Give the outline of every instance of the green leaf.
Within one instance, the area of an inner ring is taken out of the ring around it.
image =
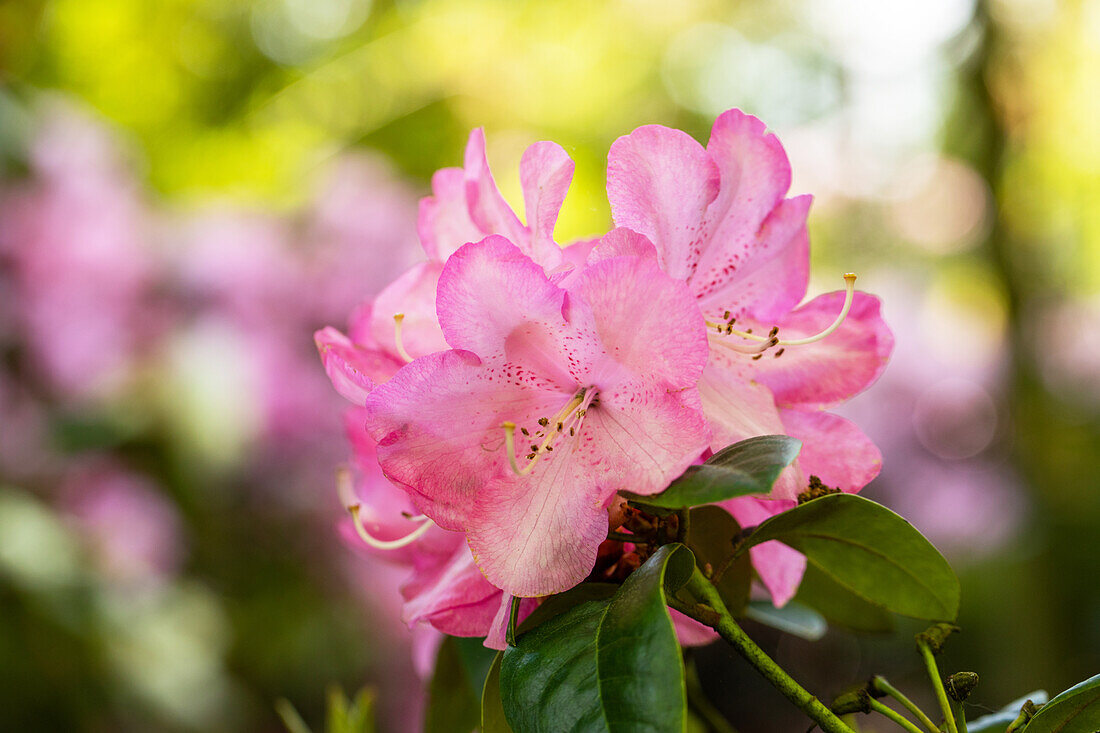
[[[500,670],[504,652],[499,652],[494,659],[485,680],[482,696],[481,733],[512,733],[504,712],[500,688]]]
[[[434,672],[429,687],[424,733],[468,733],[476,728],[480,721],[481,705],[465,666],[455,638],[445,637],[439,649]]]
[[[815,499],[773,517],[760,524],[741,546],[741,551],[770,540],[778,540],[807,556],[808,561],[838,583],[865,600],[897,613],[921,619],[952,621],[957,617],[960,592],[959,581],[943,556],[908,522],[890,510],[870,500],[852,494],[835,494]]]
[[[893,630],[895,625],[894,617],[885,609],[862,598],[838,583],[814,565],[808,564],[794,599],[820,613],[830,625],[843,627],[853,631],[868,632],[887,632]]]
[[[740,496],[769,493],[780,474],[797,456],[802,444],[796,439],[781,435],[757,436],[731,445],[714,454],[704,464],[690,467],[666,489],[662,493],[650,496],[626,495],[631,499],[648,506],[675,509],[717,503]]]
[[[735,539],[739,536],[741,529],[736,520],[725,510],[715,505],[691,508],[689,532],[686,541],[695,556],[698,565],[702,570],[708,563],[714,571],[718,569],[733,555]],[[716,586],[727,607],[734,616],[740,616],[748,602],[752,575],[751,561],[747,553],[737,557],[725,570]]]
[[[1097,675],[1057,695],[1042,707],[1026,726],[1025,733],[1096,733],[1100,728],[1100,675]]]
[[[1003,707],[1000,711],[983,716],[967,723],[968,733],[1004,733],[1007,726],[1017,718],[1023,705],[1029,700],[1036,705],[1044,704],[1048,698],[1047,693],[1042,690],[1038,690],[1016,700]]]
[[[618,591],[619,585],[611,583],[582,583],[567,591],[549,597],[538,606],[532,612],[520,625],[518,631],[522,633],[530,630],[554,617],[563,613],[584,602],[609,599]]]
[[[520,635],[515,646],[504,651],[500,671],[500,691],[507,720],[516,733],[569,730],[629,732],[633,731],[682,730],[685,724],[685,695],[682,657],[665,599],[686,582],[694,568],[694,557],[680,544],[662,546],[641,568],[631,574],[611,599],[583,602]]]
[[[822,638],[827,630],[827,621],[817,611],[794,601],[789,602],[780,609],[765,601],[753,601],[746,607],[745,616],[754,621],[807,640],[816,641]]]

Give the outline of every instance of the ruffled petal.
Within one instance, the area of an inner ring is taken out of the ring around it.
[[[464,163],[467,199],[470,216],[476,227],[486,234],[499,234],[516,243],[527,243],[529,234],[498,190],[490,170],[486,155],[484,131],[480,127],[471,132],[465,153]]]
[[[527,227],[530,232],[530,251],[525,252],[549,272],[558,267],[562,259],[561,248],[554,242],[553,235],[558,216],[574,174],[574,163],[561,146],[551,142],[538,142],[528,147],[520,162],[520,176],[527,216]]]
[[[882,466],[881,452],[855,424],[844,418],[830,413],[783,409],[780,413],[786,434],[799,439],[804,443],[797,460],[805,476],[816,475],[827,485],[851,493],[857,492],[877,476]]]
[[[393,316],[398,313],[405,313],[402,328],[402,338],[404,346],[409,355],[414,358],[448,348],[441,331],[436,313],[436,287],[442,268],[441,263],[429,261],[414,266],[383,290],[375,299],[371,315],[371,334],[375,341],[396,358],[400,358],[395,345],[395,324]]]
[[[809,409],[822,409],[838,404],[866,388],[881,374],[893,349],[893,335],[881,316],[879,298],[857,291],[847,318],[837,330],[823,340],[806,345],[787,347],[779,358],[774,358],[775,350],[753,363],[756,379],[770,387],[779,406]],[[777,323],[780,339],[795,339],[818,333],[831,324],[842,309],[844,292],[834,292],[817,297]]]
[[[809,243],[807,219],[812,197],[807,195],[785,200],[779,203],[758,228],[735,235],[719,234],[707,251],[690,286],[700,299],[700,306],[708,316],[718,317],[727,310],[737,317],[748,315],[766,321],[775,321],[783,317],[805,297],[809,274]]]
[[[384,351],[368,349],[356,345],[346,336],[332,327],[327,327],[316,332],[314,337],[325,371],[338,393],[346,399],[361,406],[376,383],[387,380],[402,364]]]
[[[437,306],[441,326],[447,341],[452,347],[472,351],[484,359],[503,358],[506,351],[530,337],[537,338],[546,330],[563,329],[566,325],[562,311],[566,293],[548,279],[543,269],[504,237],[494,235],[474,244],[466,245],[453,255],[444,268],[439,280]]]
[[[600,344],[605,357],[591,361],[586,374],[582,359],[574,359],[579,367],[575,372],[579,383],[609,386],[623,379],[650,384],[662,384],[670,389],[694,387],[706,363],[709,349],[702,317],[695,300],[684,284],[665,274],[654,259],[634,256],[607,258],[587,267],[570,291],[571,300],[568,312],[570,321]]]
[[[684,132],[656,125],[641,127],[614,142],[608,155],[607,190],[614,220],[617,226],[628,227],[648,237],[656,245],[664,269],[675,278],[687,279],[695,270],[706,234],[703,228],[706,209],[718,194],[720,177],[717,166],[702,146]]]
[[[430,259],[443,263],[453,252],[466,243],[480,240],[487,233],[478,228],[470,216],[467,200],[465,172],[460,168],[446,168],[438,170],[433,176],[431,183],[433,195],[420,200],[417,227],[422,246]]]

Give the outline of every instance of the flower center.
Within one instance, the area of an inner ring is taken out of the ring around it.
[[[542,417],[537,420],[538,427],[533,432],[523,427],[519,428],[522,437],[532,441],[525,456],[526,463],[522,467],[516,456],[516,423],[507,420],[502,426],[505,432],[505,446],[510,466],[516,475],[523,476],[530,473],[543,455],[554,451],[555,444],[577,436],[589,408],[597,402],[597,391],[593,388],[581,388],[553,417]]]
[[[781,356],[787,346],[799,346],[817,342],[831,335],[845,320],[853,303],[856,275],[848,272],[844,277],[846,285],[843,305],[836,319],[825,329],[811,336],[794,339],[779,339],[779,328],[774,326],[766,336],[752,333],[751,329],[741,330],[733,328],[736,321],[729,311],[724,312],[722,321],[705,320],[708,330],[708,339],[713,343],[743,354],[750,354],[754,360],[760,359],[766,351],[776,346],[780,347],[775,353],[775,357]],[[747,343],[725,340],[731,335],[756,343]]]

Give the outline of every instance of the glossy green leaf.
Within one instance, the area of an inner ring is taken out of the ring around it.
[[[698,566],[702,569],[709,564],[712,570],[718,570],[734,554],[734,540],[740,535],[740,526],[728,512],[716,505],[692,508],[690,515],[690,527],[686,543],[695,555]],[[748,603],[752,574],[751,561],[747,553],[737,557],[725,569],[716,586],[727,607],[733,615],[739,616]]]
[[[868,632],[888,632],[895,628],[894,616],[880,606],[873,604],[848,590],[814,565],[808,564],[794,600],[820,613],[830,625],[842,627],[853,631]]]
[[[481,733],[512,733],[504,712],[500,688],[500,670],[504,652],[498,652],[491,665],[485,680],[482,696]]]
[[[1010,703],[997,712],[980,717],[967,723],[969,733],[1004,733],[1007,726],[1017,718],[1023,705],[1029,700],[1036,705],[1044,704],[1049,697],[1045,691],[1040,690],[1031,693]]]
[[[742,546],[743,550],[769,540],[778,540],[806,555],[809,562],[838,583],[865,600],[902,615],[931,620],[954,620],[958,611],[960,592],[958,579],[945,559],[912,525],[889,509],[862,497],[849,494],[834,494],[813,500],[770,518],[757,527]]]
[[[740,496],[769,493],[780,474],[795,458],[801,448],[801,441],[781,434],[755,437],[730,445],[714,454],[704,464],[690,467],[662,493],[650,496],[627,496],[645,505],[673,509],[717,503]]]
[[[429,687],[424,729],[425,733],[468,733],[478,726],[481,716],[480,695],[476,693],[457,643],[453,637],[445,637],[438,652],[435,668]]]
[[[666,592],[675,592],[694,570],[694,557],[680,544],[662,546],[641,568],[634,572],[610,599],[583,602],[518,636],[517,645],[504,651],[500,671],[500,693],[508,722],[516,733],[569,730],[622,731],[682,730],[685,723],[684,673],[680,650],[666,604]]]
[[[816,641],[823,637],[828,627],[825,618],[815,610],[795,601],[791,601],[781,608],[777,608],[767,601],[755,601],[748,604],[745,610],[745,617],[754,621],[807,640]]]
[[[618,591],[619,585],[610,583],[582,583],[567,591],[551,596],[543,601],[520,625],[518,631],[522,633],[530,630],[554,617],[563,613],[584,602],[610,599]]]
[[[1100,730],[1100,675],[1097,675],[1057,695],[1044,705],[1026,726],[1025,733],[1095,733]]]

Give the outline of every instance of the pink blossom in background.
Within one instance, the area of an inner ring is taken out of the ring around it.
[[[116,143],[99,126],[71,110],[55,107],[43,114],[30,154],[31,180],[9,187],[0,193],[0,255],[10,275],[15,324],[39,379],[64,397],[87,398],[115,388],[127,377],[132,362],[151,334],[149,303],[156,268],[147,245],[147,216],[135,182],[121,160]]]
[[[59,509],[69,519],[88,548],[96,565],[103,576],[119,584],[140,584],[162,581],[176,575],[184,558],[184,542],[180,519],[172,502],[163,496],[152,482],[105,459],[100,459],[71,466],[59,494]]]
[[[441,329],[452,349],[417,359],[370,393],[366,400],[368,433],[379,442],[378,457],[388,477],[406,487],[417,507],[442,527],[464,532],[480,568],[494,584],[518,596],[542,596],[568,589],[588,576],[608,527],[606,504],[621,487],[643,494],[658,492],[695,460],[709,440],[694,387],[706,359],[706,344],[696,305],[684,287],[661,273],[652,257],[610,256],[587,266],[567,291],[553,284],[543,269],[502,236],[465,246],[449,259],[440,277],[437,298]]]
[[[811,474],[844,491],[858,491],[877,474],[882,461],[876,448],[853,423],[825,412],[870,385],[883,370],[894,342],[881,317],[877,298],[856,292],[845,320],[827,337],[809,344],[785,346],[782,341],[804,339],[827,328],[843,309],[845,293],[828,293],[799,306],[805,296],[809,269],[809,247],[806,223],[811,197],[785,198],[792,178],[789,163],[779,141],[755,118],[732,109],[717,118],[706,149],[681,131],[654,125],[640,128],[614,142],[608,157],[608,194],[615,223],[643,233],[654,243],[663,269],[686,281],[709,323],[710,356],[698,389],[713,433],[712,450],[758,434],[788,434],[804,441],[801,457],[779,480],[770,499],[744,498],[725,505],[742,524],[750,525],[792,506]],[[796,591],[806,560],[799,554],[773,541],[752,549],[754,564],[777,605],[783,605]],[[779,344],[764,340],[775,329]]]

